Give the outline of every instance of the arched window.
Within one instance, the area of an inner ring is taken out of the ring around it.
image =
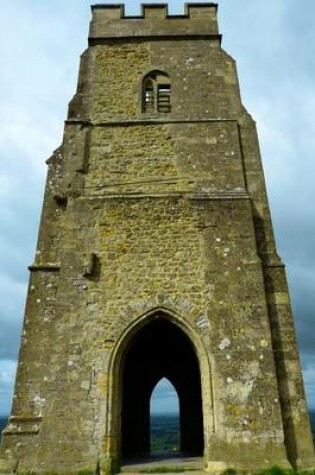
[[[160,71],[153,71],[147,74],[143,80],[142,89],[142,111],[148,113],[167,113],[171,112],[171,88],[170,79],[168,75]]]

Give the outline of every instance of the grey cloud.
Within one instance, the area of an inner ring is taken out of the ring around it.
[[[1,294],[0,309],[0,319],[1,323],[0,340],[0,360],[5,359],[15,359],[17,358],[20,335],[26,289],[26,284],[17,284],[12,281],[5,275],[0,275]]]
[[[11,407],[11,403],[13,387],[13,382],[15,375],[16,367],[16,363],[14,360],[10,360],[6,359],[7,360],[0,361],[0,416],[7,416]]]
[[[9,321],[2,319],[2,315],[0,314],[1,323],[0,344],[0,359],[6,359],[10,358],[16,361],[18,356],[18,351],[20,339],[21,331],[21,320],[19,319],[13,318]]]

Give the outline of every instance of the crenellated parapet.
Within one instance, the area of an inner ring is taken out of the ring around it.
[[[185,5],[185,13],[181,15],[170,15],[168,12],[168,5],[164,4],[143,4],[141,8],[141,15],[137,16],[126,16],[124,5],[117,4],[109,5],[101,4],[91,6],[93,16],[91,21],[89,39],[92,44],[98,39],[147,37],[151,36],[161,37],[194,36],[218,36],[217,9],[217,4],[213,3],[199,3],[191,4],[189,3]]]

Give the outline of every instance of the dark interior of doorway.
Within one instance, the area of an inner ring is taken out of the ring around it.
[[[122,383],[122,437],[121,451],[122,459],[136,458],[150,454],[150,400],[152,392],[158,381],[166,377],[175,388],[179,397],[180,420],[180,448],[181,456],[199,456],[203,454],[203,425],[200,370],[198,360],[193,345],[185,333],[164,314],[158,313],[134,335],[126,350],[123,364]]]

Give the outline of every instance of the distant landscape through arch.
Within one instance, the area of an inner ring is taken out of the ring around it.
[[[177,454],[180,450],[180,415],[178,395],[175,388],[168,379],[162,378],[156,385],[153,390],[150,401],[150,453],[157,456],[162,455],[166,456],[172,454]]]

